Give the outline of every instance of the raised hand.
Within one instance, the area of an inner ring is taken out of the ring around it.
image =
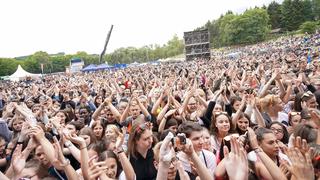
[[[59,169],[63,169],[66,166],[70,164],[69,160],[66,160],[62,152],[62,149],[59,142],[56,137],[53,137],[54,142],[53,145],[56,151],[55,151],[56,153],[55,158],[56,158],[52,163],[54,166],[55,167]]]
[[[23,156],[22,151],[22,144],[18,144],[16,147],[16,148],[12,155],[12,164],[13,170],[15,175],[19,175],[21,173],[25,166],[26,160],[27,159]]]
[[[308,145],[306,140],[305,139],[301,139],[301,137],[297,136],[299,137],[293,138],[294,146],[294,147],[300,151],[301,153],[305,155],[310,149],[310,147]]]
[[[296,179],[304,179],[309,180],[314,179],[314,170],[311,159],[312,149],[309,149],[309,151],[305,153],[305,157],[297,148],[292,148],[288,150],[287,155],[289,158],[291,162],[291,165],[285,164],[285,165],[287,168]]]
[[[88,170],[89,180],[95,180],[104,173],[105,173],[106,169],[107,169],[107,165],[106,162],[96,162],[96,158],[94,157],[89,160],[89,168]]]
[[[186,144],[182,146],[182,151],[188,155],[190,158],[194,152],[195,154],[195,151],[192,143],[190,139],[187,138],[186,140]]]
[[[67,134],[66,137],[66,139],[70,140],[71,142],[76,144],[79,145],[80,149],[84,148],[85,146],[86,148],[86,143],[84,139],[83,138],[78,136],[75,134]]]
[[[319,130],[320,128],[320,117],[319,110],[315,109],[310,109],[311,111],[311,119],[317,126]]]
[[[30,124],[28,122],[24,122],[22,126],[19,138],[20,142],[24,141],[27,137],[31,131],[30,128]]]
[[[241,180],[248,179],[248,162],[247,158],[246,153],[234,137],[231,137],[231,153],[229,153],[229,151],[227,147],[225,145],[224,148],[225,166],[229,179],[237,179]]]
[[[164,164],[170,165],[170,164],[172,160],[175,156],[175,152],[171,143],[171,141],[174,137],[174,136],[170,131],[163,141],[161,146],[160,148],[159,159],[160,161],[166,163]]]
[[[248,128],[250,127],[247,128],[248,132],[249,141],[251,149],[255,149],[259,148],[259,145],[257,140],[256,135],[252,128]]]
[[[30,135],[33,135],[34,138],[39,141],[40,139],[44,138],[44,133],[43,129],[39,126],[38,125],[30,129]]]

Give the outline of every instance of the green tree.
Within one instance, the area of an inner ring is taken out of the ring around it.
[[[16,70],[20,61],[14,59],[6,58],[0,58],[0,76],[4,76],[13,74]]]
[[[284,0],[282,4],[282,10],[281,8],[282,14],[282,23],[283,21],[282,27],[288,31],[297,30],[299,27],[304,21],[304,9],[304,5],[302,0]]]
[[[274,1],[272,1],[269,5],[267,9],[267,11],[269,15],[271,27],[272,29],[276,29],[281,27],[281,5],[278,3]]]
[[[303,18],[304,16],[303,21],[310,21],[314,20],[314,16],[312,7],[312,3],[311,0],[304,0],[303,3],[303,11],[302,9],[303,16]]]
[[[287,30],[294,30],[294,27],[292,26],[293,16],[293,5],[292,0],[286,0],[284,1],[283,1],[281,10],[282,14],[282,28],[286,29]]]
[[[232,13],[228,13],[224,16],[223,16],[219,22],[219,36],[217,40],[221,42],[221,45],[230,45],[232,40],[232,37],[230,36],[232,29],[230,29],[232,25],[232,22],[237,16]]]
[[[317,22],[307,21],[305,22],[301,25],[299,29],[300,29],[302,33],[308,32],[309,33],[314,33],[316,30],[318,26],[317,27]]]
[[[320,0],[312,0],[312,10],[314,17],[314,19],[317,20],[315,21],[320,20]]]
[[[47,73],[49,72],[48,65],[50,57],[48,53],[43,51],[39,51],[35,53],[30,57],[28,58],[31,58],[30,62],[32,62],[33,66],[32,64],[33,68],[29,70],[32,71],[38,72],[39,69],[41,70],[41,64],[43,64],[43,69],[44,71],[42,72]],[[38,64],[39,68],[37,68],[34,66],[37,66]],[[41,72],[40,70],[39,74]],[[31,67],[30,65],[29,67]]]

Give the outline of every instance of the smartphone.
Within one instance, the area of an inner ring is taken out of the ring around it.
[[[184,134],[178,134],[176,140],[176,142],[180,143],[181,145],[185,145],[186,143],[186,135]]]
[[[186,135],[183,133],[178,134],[175,138],[171,138],[173,139],[171,140],[173,145],[175,146],[173,147],[180,147],[181,145],[185,145],[186,143]]]

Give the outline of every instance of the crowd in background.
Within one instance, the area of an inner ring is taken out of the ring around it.
[[[173,179],[293,179],[320,179],[320,173],[320,34],[318,33],[297,37],[285,37],[271,41],[254,45],[214,52],[212,61],[202,60],[137,67],[102,72],[61,75],[46,75],[40,80],[28,80],[17,82],[2,82],[0,88],[0,107],[1,111],[0,130],[0,179],[83,179],[87,180],[124,179],[150,180]],[[226,55],[237,51],[237,56],[231,58]]]

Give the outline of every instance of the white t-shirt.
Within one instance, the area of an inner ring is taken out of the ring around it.
[[[208,169],[209,170],[211,175],[213,175],[216,167],[216,159],[215,155],[211,152],[206,150],[203,150],[198,153],[198,154],[200,158],[203,163]],[[183,168],[184,166],[185,171],[192,172],[191,166],[189,162],[189,158],[185,153],[180,151],[181,152],[178,152],[177,156],[182,163]]]
[[[283,112],[278,112],[278,119],[277,119],[280,123],[284,122],[288,123],[288,114],[287,114]]]

